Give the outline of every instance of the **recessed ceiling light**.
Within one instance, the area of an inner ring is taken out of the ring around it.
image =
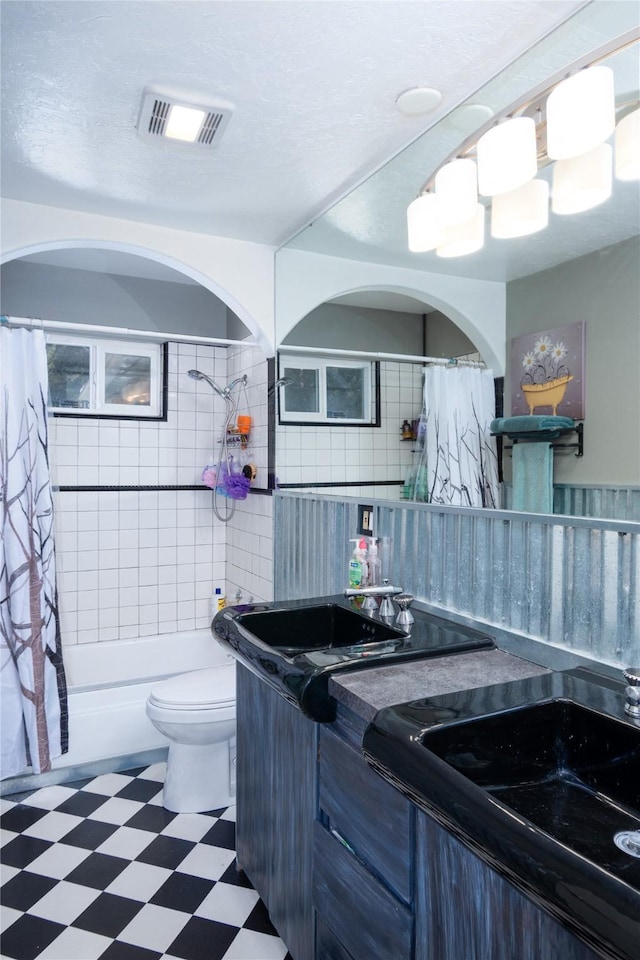
[[[145,88],[137,124],[137,129],[140,136],[155,141],[168,138],[174,141],[200,146],[211,146],[218,143],[232,116],[231,104],[219,102],[202,103],[189,103],[180,97],[159,89]]]
[[[432,111],[439,105],[442,99],[442,93],[434,88],[422,87],[416,87],[405,91],[399,95],[396,101],[397,109],[403,114],[409,116],[423,115]]]
[[[494,116],[494,112],[492,108],[486,105],[475,103],[473,104],[463,104],[450,113],[446,119],[452,126],[458,130],[465,132],[470,132],[476,130]]]
[[[206,115],[203,110],[177,105],[173,105],[170,109],[164,134],[168,138],[190,142],[194,142],[197,138]]]

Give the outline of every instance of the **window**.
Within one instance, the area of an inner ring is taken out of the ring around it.
[[[378,364],[369,361],[326,359],[311,357],[289,356],[280,359],[280,376],[285,382],[279,392],[279,406],[280,424],[307,423],[318,425],[379,425],[378,380]]]
[[[49,410],[58,415],[143,418],[163,419],[164,415],[163,390],[166,345],[66,336],[47,335],[47,350],[49,385]]]

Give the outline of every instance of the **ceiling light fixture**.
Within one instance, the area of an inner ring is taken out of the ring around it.
[[[448,158],[422,187],[418,198],[407,211],[410,250],[425,253],[435,249],[438,256],[449,257],[465,255],[483,247],[484,207],[491,206],[491,235],[496,238],[526,236],[544,229],[549,220],[549,187],[546,181],[536,177],[538,170],[555,160],[551,196],[551,211],[562,216],[586,211],[608,199],[612,191],[613,149],[606,141],[615,132],[615,176],[622,181],[640,179],[640,113],[636,94],[620,105],[617,129],[613,71],[599,62],[638,42],[637,36],[628,34],[614,48],[601,49],[597,60],[548,88],[539,96],[515,106],[482,127]]]
[[[546,227],[549,219],[549,184],[545,180],[533,179],[514,190],[494,197],[491,210],[491,236],[504,239],[530,235]]]
[[[448,258],[464,256],[477,251],[484,246],[484,230],[485,208],[481,203],[477,203],[472,218],[463,223],[452,226],[442,228],[440,240],[436,248],[436,255],[442,258]]]
[[[195,142],[200,132],[206,115],[203,110],[178,105],[174,105],[170,108],[164,133],[167,138],[180,140],[188,142]]]
[[[479,192],[485,196],[493,196],[513,191],[535,177],[537,169],[536,129],[534,119],[523,116],[508,120],[493,127],[479,139],[477,144],[478,186]]]
[[[474,216],[478,198],[477,175],[476,163],[472,160],[463,158],[451,161],[440,168],[435,178],[435,194],[438,199],[438,214],[441,225],[445,227],[454,226],[466,222]]]
[[[149,88],[144,89],[136,128],[140,136],[149,140],[156,141],[167,139],[192,145],[208,147],[217,145],[232,116],[232,109],[230,105],[222,102],[214,103],[190,103],[180,97],[157,88]]]
[[[616,126],[615,137],[615,174],[616,178],[623,181],[640,179],[640,107],[625,115]]]
[[[546,103],[547,123],[547,155],[551,160],[568,159],[585,154],[603,142],[613,133],[615,125],[614,71],[603,65],[584,69],[562,81],[550,93]]]
[[[582,212],[593,208],[609,198],[612,191],[612,146],[607,143],[602,143],[583,155],[569,159],[557,161],[553,169],[552,212],[561,215],[568,215]]]
[[[410,252],[427,252],[435,249],[440,241],[441,228],[437,210],[437,200],[434,193],[426,193],[415,199],[409,206],[407,210],[408,243]]]

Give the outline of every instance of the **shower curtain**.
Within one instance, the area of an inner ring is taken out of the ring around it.
[[[422,498],[429,502],[462,506],[485,507],[497,507],[499,503],[497,457],[495,439],[490,434],[490,424],[495,415],[495,399],[493,374],[491,370],[469,367],[449,367],[434,365],[425,368],[423,424],[424,436],[422,479],[415,487],[423,491]]]
[[[67,699],[58,616],[53,533],[53,507],[47,443],[47,398],[48,386],[46,351],[43,331],[12,328],[0,325],[0,513],[1,535],[0,574],[0,651],[1,739],[0,778],[21,774],[30,765],[34,774],[50,770],[52,760],[67,751]]]

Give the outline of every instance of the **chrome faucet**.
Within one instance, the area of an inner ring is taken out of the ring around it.
[[[388,580],[384,580],[382,585],[356,588],[347,588],[344,592],[345,597],[365,597],[362,609],[368,611],[378,611],[378,606],[376,600],[380,600],[379,614],[383,617],[391,617],[395,615],[395,611],[390,597],[399,595],[403,593],[402,588],[396,587],[390,584]]]
[[[640,668],[632,668],[630,667],[624,670],[623,675],[628,684],[625,689],[626,700],[625,705],[625,710],[627,714],[636,719],[640,719]]]

